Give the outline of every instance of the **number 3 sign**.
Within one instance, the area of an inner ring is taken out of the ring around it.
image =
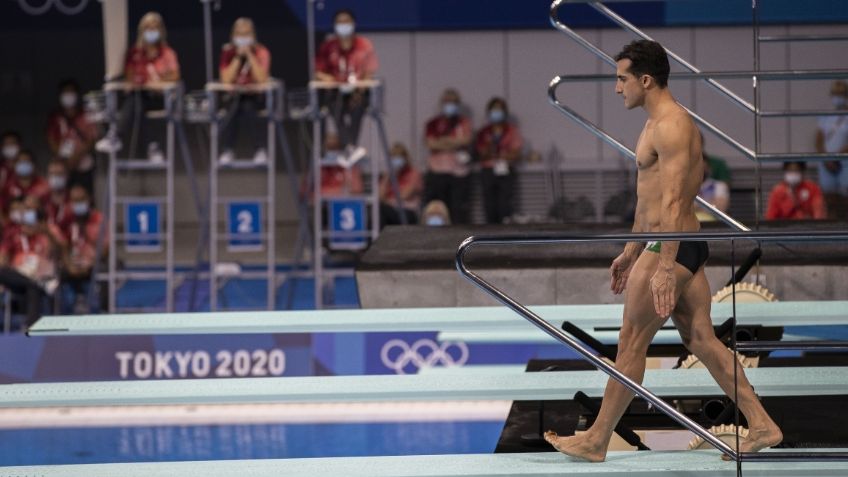
[[[328,206],[330,214],[330,247],[334,249],[355,250],[361,250],[367,246],[367,234],[365,226],[365,204],[363,200],[344,199],[336,200],[328,200]]]

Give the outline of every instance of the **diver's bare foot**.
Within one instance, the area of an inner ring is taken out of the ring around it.
[[[746,440],[740,446],[740,452],[745,453],[754,453],[766,448],[775,446],[782,442],[783,436],[782,431],[773,423],[767,427],[756,429],[750,429]],[[729,456],[723,454],[722,458],[725,460],[731,460]]]
[[[606,447],[599,447],[593,444],[584,436],[574,436],[560,437],[553,431],[547,431],[544,435],[545,440],[560,452],[570,456],[580,458],[592,462],[604,462],[606,454]]]

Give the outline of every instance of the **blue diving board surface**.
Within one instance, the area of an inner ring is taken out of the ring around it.
[[[562,399],[579,391],[591,396],[602,396],[608,377],[600,371],[572,371],[547,373],[464,373],[461,378],[447,374],[349,376],[129,381],[44,383],[11,384],[0,386],[0,407],[10,408],[166,404],[232,404],[300,402],[363,402],[483,400],[533,400]],[[848,367],[794,367],[790,368],[757,368],[745,371],[760,396],[848,395]],[[647,370],[644,385],[658,395],[680,397],[724,394],[705,369]]]
[[[588,463],[573,459],[556,452],[447,455],[319,458],[133,463],[10,467],[0,468],[0,477],[174,477],[212,477],[237,475],[247,477],[307,476],[428,477],[472,477],[495,476],[560,477],[565,475],[587,477],[610,477],[618,475],[633,477],[673,476],[678,477],[736,477],[736,463],[721,460],[719,452],[712,450],[689,451],[615,451],[608,453],[605,463]],[[752,462],[742,464],[744,475],[753,477],[796,476],[843,477],[848,474],[848,462]],[[820,449],[800,449],[797,451],[811,451]],[[414,433],[407,437],[414,440]]]
[[[29,331],[31,336],[151,335],[178,334],[312,333],[329,332],[406,332],[419,331],[526,330],[534,327],[506,307],[493,307],[380,309],[301,311],[262,311],[240,312],[123,314],[105,315],[49,316],[41,318]],[[803,324],[809,326],[848,324],[848,301],[807,302],[738,303],[736,315],[739,324],[782,326]],[[605,305],[563,305],[530,307],[540,317],[553,322],[570,321],[584,329],[620,326],[623,309],[621,304]],[[732,304],[719,303],[712,306],[712,317],[714,324],[720,324],[732,315]]]

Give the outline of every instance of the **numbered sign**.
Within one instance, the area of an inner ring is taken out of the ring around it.
[[[261,206],[259,202],[229,202],[227,208],[227,216],[228,220],[227,229],[228,233],[227,250],[236,252],[243,251],[261,251],[263,248],[261,235],[263,231],[262,223]]]
[[[158,252],[162,250],[161,225],[161,204],[157,202],[132,202],[126,204],[124,222],[126,239],[125,244],[125,249],[130,252]]]
[[[367,247],[367,234],[365,222],[366,217],[365,210],[365,202],[361,200],[347,199],[328,200],[328,207],[330,215],[329,244],[332,249],[359,250]]]

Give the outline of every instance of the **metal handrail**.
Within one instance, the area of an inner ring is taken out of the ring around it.
[[[588,120],[571,108],[560,103],[556,96],[556,89],[559,84],[556,77],[551,83],[549,90],[549,101],[565,115],[617,150],[623,155],[635,161],[636,157],[635,152]],[[705,208],[710,214],[728,225],[732,228],[739,231],[750,231],[748,227],[717,208],[699,196],[697,196],[695,200],[698,204]],[[718,131],[719,134],[726,136],[722,131]],[[729,141],[736,141],[728,137]]]
[[[759,461],[771,461],[848,460],[848,452],[817,452],[813,453],[771,452],[760,454],[738,452],[640,384],[633,381],[564,332],[557,328],[499,289],[470,270],[465,263],[466,254],[473,246],[534,245],[610,242],[619,243],[657,240],[662,241],[718,241],[753,240],[763,242],[807,242],[848,241],[848,232],[745,232],[723,233],[662,233],[567,235],[533,233],[514,235],[467,237],[457,249],[455,263],[459,274],[554,338],[573,349],[596,367],[639,396],[652,404],[662,412],[736,461],[754,460]]]
[[[611,65],[615,66],[615,60],[586,40],[572,29],[560,21],[558,17],[558,10],[563,4],[572,2],[575,0],[554,0],[551,5],[550,14],[551,24],[558,30],[564,33]],[[606,17],[626,30],[643,39],[654,41],[654,39],[614,12],[600,2],[586,2],[593,8]],[[739,106],[750,112],[755,112],[754,106],[716,81],[710,78],[705,78],[706,83],[730,99]],[[669,49],[665,48],[666,53],[686,69],[695,73],[700,73],[700,70]]]
[[[760,81],[775,80],[792,80],[796,79],[809,80],[838,79],[848,78],[848,69],[821,69],[817,70],[769,70],[759,71],[747,70],[731,71],[681,72],[671,72],[669,78],[681,80],[700,80],[712,78],[739,79],[751,79],[755,77]],[[615,77],[608,74],[578,74],[574,75],[564,75],[560,76],[564,82],[605,81],[616,81]]]
[[[666,54],[691,72],[672,74],[675,79],[695,79],[704,80],[712,87],[746,110],[756,115],[761,115],[759,108],[752,105],[713,79],[715,78],[752,78],[756,81],[764,80],[815,79],[836,79],[848,77],[848,70],[841,69],[819,70],[703,72],[666,47]],[[553,0],[550,11],[550,21],[553,27],[567,35],[585,49],[612,66],[616,65],[616,60],[559,20],[558,15],[559,8],[566,3],[586,3],[603,15],[629,32],[643,39],[654,41],[650,36],[598,1],[590,0]],[[747,147],[690,109],[681,104],[696,122],[751,160],[773,162],[797,160],[812,161],[840,160],[848,158],[848,154],[843,153],[825,154],[760,154],[755,150]],[[608,75],[562,75],[554,78],[549,85],[549,96],[551,104],[563,113],[606,142],[628,156],[630,151],[617,140],[610,141],[611,137],[571,109],[565,106],[557,100],[555,92],[559,85],[565,82],[612,80],[616,79]],[[766,117],[809,116],[808,112],[797,114],[787,111],[770,111]],[[711,208],[707,207],[709,212],[724,222],[729,223],[726,218],[715,214]],[[745,227],[736,230],[747,230]]]
[[[602,130],[578,114],[572,109],[559,102],[556,96],[556,89],[566,81],[563,77],[557,76],[551,82],[548,90],[549,102],[555,107],[568,117],[578,122],[587,129],[594,134],[604,140],[624,154],[629,156],[634,153],[624,146],[625,150],[623,150],[599,135],[596,131],[604,132]],[[680,106],[688,112],[692,118],[720,139],[750,159],[755,160],[756,156],[755,152],[751,149],[745,146],[682,104]],[[614,142],[621,144],[619,141]],[[631,157],[635,158],[635,154]]]
[[[848,36],[844,35],[773,35],[769,36],[758,36],[758,42],[814,42],[825,41],[823,42],[832,41],[848,41]]]

